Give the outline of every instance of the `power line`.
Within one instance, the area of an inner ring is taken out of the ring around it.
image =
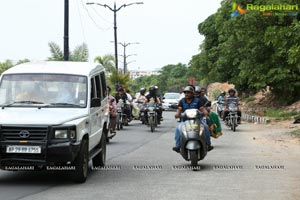
[[[86,6],[83,2],[83,0],[81,0],[82,5],[84,9],[84,11],[85,9],[89,17],[97,28],[103,31],[106,31],[112,29],[108,27],[109,28],[104,28],[97,24],[95,20],[94,20]]]
[[[80,22],[82,31],[83,39],[86,43],[86,39],[83,25],[82,16],[79,8],[79,4],[77,0],[76,2],[77,8],[77,10],[79,14]]]
[[[95,10],[94,6],[91,7],[98,16],[104,21],[110,24],[110,25],[114,23],[106,19],[98,13],[96,9]]]

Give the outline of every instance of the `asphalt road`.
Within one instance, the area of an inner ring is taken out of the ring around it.
[[[16,172],[0,171],[0,200],[20,199],[25,200],[34,200],[47,199],[51,200],[68,199],[126,199],[130,200],[151,199],[244,199],[300,199],[300,151],[285,145],[264,140],[264,134],[280,135],[283,130],[262,130],[256,125],[244,123],[237,128],[237,132],[233,133],[227,127],[223,127],[224,135],[218,139],[211,139],[215,149],[209,153],[205,159],[199,162],[201,170],[193,171],[186,168],[190,165],[178,154],[171,150],[174,143],[174,131],[176,124],[174,117],[174,112],[164,112],[164,120],[156,132],[151,133],[150,128],[137,121],[133,121],[113,138],[108,146],[107,169],[91,169],[86,184],[74,184],[65,173],[44,171],[36,172]]]

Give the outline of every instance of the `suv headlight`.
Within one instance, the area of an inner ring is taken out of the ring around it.
[[[53,127],[53,138],[56,139],[76,139],[76,127],[74,126],[62,126],[60,127]]]
[[[68,137],[68,130],[55,130],[54,137],[54,138],[59,139],[67,139]]]

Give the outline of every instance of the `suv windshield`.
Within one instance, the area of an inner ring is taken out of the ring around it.
[[[87,89],[87,81],[86,77],[82,76],[74,75],[50,74],[8,74],[3,76],[0,86],[0,106],[40,106],[44,104],[51,107],[86,107],[86,103],[87,97],[86,93]]]

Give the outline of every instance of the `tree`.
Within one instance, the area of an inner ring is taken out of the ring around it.
[[[2,63],[0,61],[0,74],[1,74],[8,69],[14,66],[14,65],[11,60],[6,60],[6,61]],[[26,59],[20,60],[16,63],[16,65],[28,62],[30,62],[30,60],[25,58]]]
[[[83,44],[76,46],[75,48],[71,53],[70,51],[70,56],[69,60],[72,61],[80,61],[84,62],[88,61],[88,55],[89,57],[88,48],[87,46],[84,42]],[[50,49],[51,55],[51,57],[48,57],[48,60],[51,61],[62,61],[64,60],[64,56],[62,51],[59,45],[53,42],[49,42],[48,44]]]
[[[8,69],[13,66],[13,65],[11,60],[6,60],[6,61],[2,63],[0,61],[0,74],[1,74]]]
[[[130,80],[129,74],[124,74],[118,73],[117,75],[116,71],[114,71],[109,78],[109,83],[107,83],[111,86],[113,86],[115,84],[116,80],[116,78],[118,78],[119,86],[121,86],[127,88],[128,88],[128,87]]]
[[[221,1],[221,6],[216,13],[207,18],[204,22],[200,23],[198,27],[199,33],[205,36],[205,40],[200,47],[201,52],[191,58],[189,71],[197,74],[197,77],[202,76],[203,82],[223,82],[227,81],[236,85],[237,89],[247,93],[254,92],[269,86],[274,93],[291,101],[296,100],[300,94],[300,60],[299,56],[300,50],[300,41],[299,37],[300,25],[299,26],[300,15],[295,17],[287,16],[278,16],[266,17],[259,11],[247,11],[246,14],[230,18],[233,0]],[[268,5],[276,2],[273,0],[252,0],[247,2],[259,5]],[[241,0],[237,0],[236,3],[246,7],[245,2]],[[283,0],[280,4],[291,4],[291,1]],[[300,3],[300,0],[293,0],[293,4]]]
[[[106,55],[105,55],[101,57],[102,56],[98,56],[93,60],[96,62],[97,62],[103,66],[107,72],[112,73],[116,71],[115,64],[115,57],[112,55],[108,54]]]

